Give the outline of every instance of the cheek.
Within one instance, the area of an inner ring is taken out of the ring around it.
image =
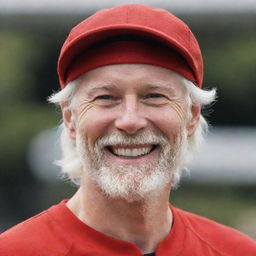
[[[173,143],[175,138],[178,133],[179,135],[181,131],[185,124],[185,116],[184,111],[180,110],[182,109],[178,107],[168,106],[164,107],[166,108],[159,109],[155,109],[150,111],[148,117],[153,125],[154,126],[158,129],[167,137],[168,137],[169,141]]]
[[[113,122],[114,118],[112,114],[110,113],[106,113],[106,111],[101,110],[96,106],[91,108],[90,109],[90,110],[79,115],[78,124],[78,129],[80,133],[87,141],[90,147],[94,147],[95,141],[100,137],[104,135],[108,132],[109,128]]]

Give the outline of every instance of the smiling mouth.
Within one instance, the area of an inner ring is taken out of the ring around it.
[[[125,146],[121,145],[123,146],[108,146],[106,147],[109,152],[116,156],[124,158],[129,158],[129,159],[142,157],[149,154],[153,151],[158,147],[158,145],[154,145],[132,146]]]

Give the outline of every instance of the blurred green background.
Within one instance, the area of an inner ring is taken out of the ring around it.
[[[25,219],[72,195],[77,188],[65,181],[47,182],[39,179],[34,174],[28,162],[28,149],[33,138],[40,132],[58,125],[61,118],[60,111],[53,106],[46,103],[46,98],[59,88],[56,72],[56,64],[60,48],[71,27],[92,13],[85,11],[86,15],[74,14],[65,15],[41,14],[0,14],[0,124],[0,218],[0,232]],[[255,13],[177,13],[191,28],[197,37],[203,53],[205,65],[205,88],[218,87],[218,101],[207,113],[211,112],[208,118],[212,126],[256,126],[256,103],[255,99],[256,91],[256,44]],[[171,196],[173,204],[179,207],[210,218],[238,229],[248,234],[256,239],[256,184],[220,184],[216,182],[193,182],[186,178],[178,189],[172,192]]]

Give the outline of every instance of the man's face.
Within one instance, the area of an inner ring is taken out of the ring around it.
[[[172,71],[156,66],[140,64],[122,64],[101,67],[88,72],[82,76],[80,85],[75,95],[75,101],[73,114],[72,129],[70,136],[76,140],[76,144],[84,169],[95,183],[107,194],[112,197],[120,197],[132,201],[156,194],[170,184],[181,163],[181,159],[186,147],[187,135],[193,132],[189,130],[188,113],[188,107],[186,101],[187,93],[178,76]]]

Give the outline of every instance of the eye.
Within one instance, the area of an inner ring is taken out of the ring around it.
[[[148,93],[144,95],[142,100],[143,100],[144,103],[151,106],[160,106],[164,105],[168,102],[168,98],[165,94],[159,93]]]
[[[162,94],[156,93],[152,93],[145,95],[146,100],[147,99],[158,98],[164,98],[166,97]]]
[[[115,100],[116,98],[114,96],[110,95],[100,95],[96,97],[95,100]]]
[[[98,105],[103,107],[106,106],[104,107],[109,107],[117,105],[120,101],[120,98],[116,96],[109,94],[103,94],[101,95],[95,96],[94,100],[93,98],[94,103]]]

